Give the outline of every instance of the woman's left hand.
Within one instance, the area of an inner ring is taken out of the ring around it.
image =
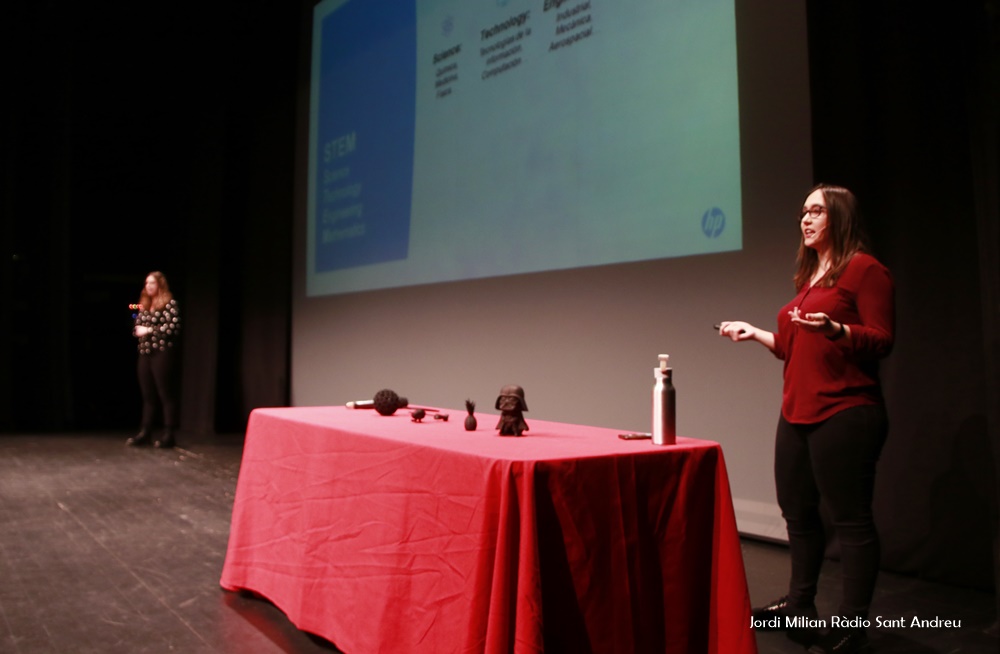
[[[792,311],[788,312],[792,322],[802,328],[815,333],[820,333],[827,336],[831,336],[839,330],[839,326],[835,326],[833,322],[827,314],[821,312],[802,314],[796,306]]]

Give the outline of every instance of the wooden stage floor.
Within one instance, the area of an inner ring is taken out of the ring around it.
[[[125,447],[126,433],[0,435],[0,652],[14,654],[219,653],[338,653],[333,644],[295,629],[280,611],[265,601],[221,590],[218,584],[226,549],[230,516],[241,453],[242,435],[224,436],[188,443],[181,436],[179,448],[165,451]],[[876,652],[916,654],[998,652],[994,593],[946,586],[883,572],[872,612],[887,616],[945,617],[962,620],[960,629],[877,629],[870,632]],[[785,547],[744,539],[743,548],[752,600],[760,604],[784,594],[789,558]],[[821,584],[820,615],[832,612],[838,584],[838,564],[828,561]],[[778,633],[757,634],[761,654],[805,651]]]

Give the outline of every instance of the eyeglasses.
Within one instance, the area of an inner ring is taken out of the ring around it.
[[[817,205],[801,209],[799,216],[799,220],[803,220],[807,214],[810,218],[814,220],[818,218],[828,210],[824,207]]]

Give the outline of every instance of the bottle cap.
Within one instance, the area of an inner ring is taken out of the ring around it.
[[[669,355],[667,354],[658,354],[659,362],[659,370],[665,371],[668,369]]]

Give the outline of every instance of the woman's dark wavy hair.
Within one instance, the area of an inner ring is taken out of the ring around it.
[[[150,297],[146,291],[144,286],[141,292],[139,302],[145,310],[162,310],[170,301],[173,297],[166,279],[162,272],[154,271],[149,273],[146,277],[152,276],[157,280],[158,288],[158,294],[154,297]]]
[[[867,234],[865,232],[857,199],[851,191],[843,187],[829,184],[819,184],[810,190],[807,196],[817,190],[822,191],[827,211],[827,225],[826,230],[831,250],[831,268],[817,283],[818,286],[829,287],[834,285],[855,253],[869,251]],[[794,276],[795,290],[800,290],[807,285],[819,266],[817,251],[806,246],[801,238],[796,261],[797,270]]]

